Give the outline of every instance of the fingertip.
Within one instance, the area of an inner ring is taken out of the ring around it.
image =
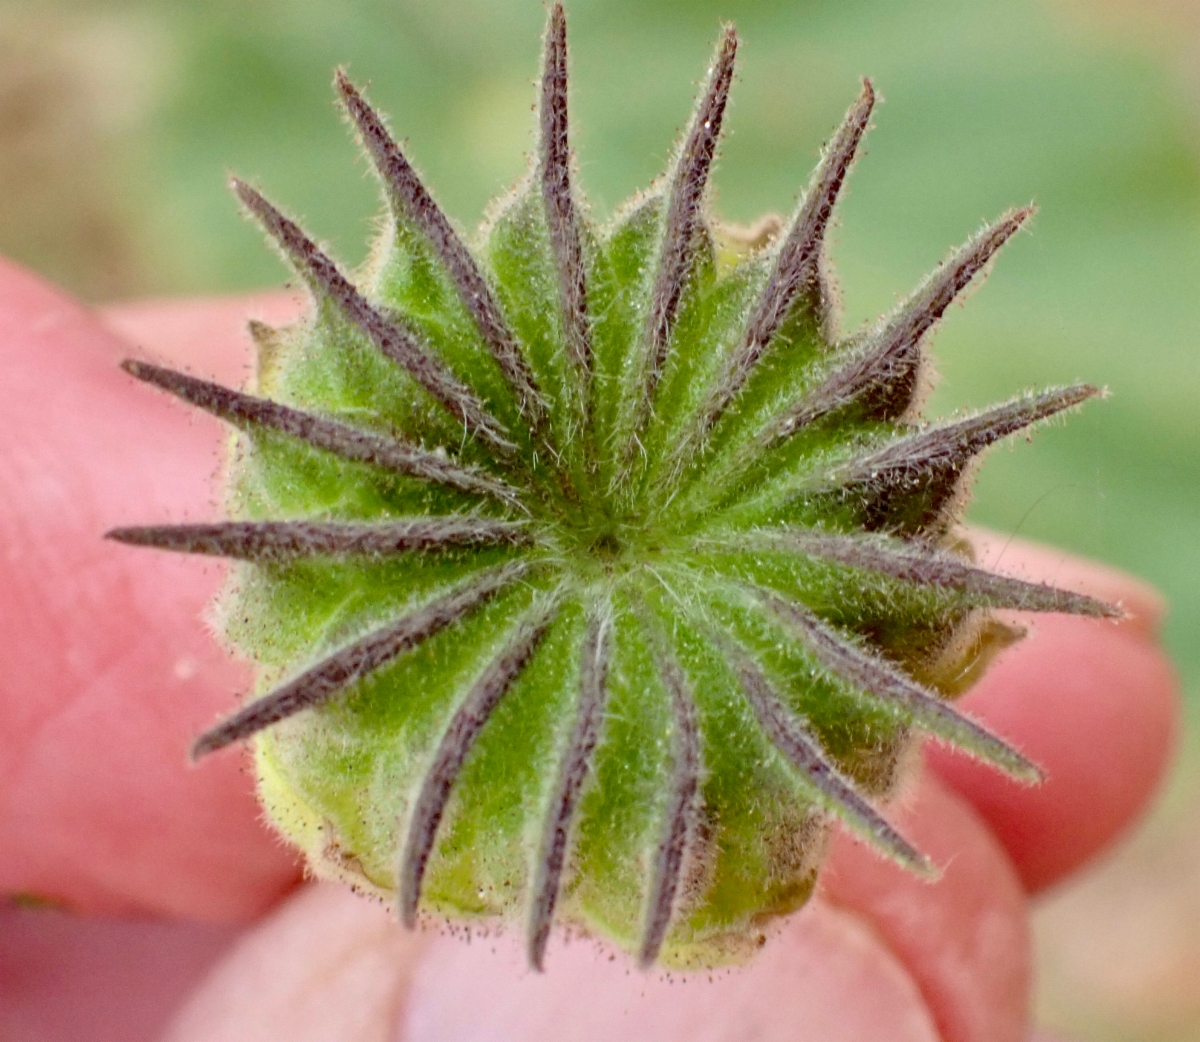
[[[1141,632],[1092,620],[1064,617],[1038,618],[1028,640],[1005,654],[958,704],[1045,766],[1046,780],[1040,787],[1022,787],[942,747],[928,748],[929,767],[972,803],[1009,853],[1029,893],[1041,890],[1078,868],[1116,838],[1144,811],[1160,784],[1177,739],[1179,714],[1178,681],[1167,655],[1144,639]]]
[[[402,932],[380,906],[338,885],[303,886],[240,938],[178,1014],[164,1038],[165,1042],[275,1042],[279,1040],[383,1039],[397,1037],[392,1025],[405,1000],[425,939]]]
[[[83,911],[122,913],[147,911],[209,919],[234,919],[256,914],[295,882],[299,868],[262,825],[251,781],[233,758],[204,772],[183,771],[187,741],[246,685],[246,671],[216,646],[200,617],[224,575],[220,567],[150,555],[100,537],[127,522],[210,513],[215,498],[210,484],[224,435],[218,423],[188,415],[127,379],[115,364],[128,349],[92,313],[28,273],[0,263],[0,359],[5,369],[0,435],[6,451],[0,462],[9,506],[0,515],[0,611],[0,667],[7,683],[0,711],[0,891],[40,893]],[[227,352],[246,354],[239,334]]]
[[[913,978],[937,1026],[939,1038],[967,1042],[1024,1042],[1031,981],[1027,911],[1021,886],[999,844],[967,803],[931,776],[925,775],[892,813],[941,871],[937,880],[925,880],[900,870],[842,834],[837,837],[821,878],[821,893],[835,904],[864,918],[894,951]]]
[[[858,915],[816,899],[792,917],[745,964],[691,972],[638,971],[631,960],[600,942],[581,936],[551,945],[543,974],[527,969],[519,942],[504,937],[468,944],[457,934],[431,938],[395,1034],[413,1042],[452,1042],[490,1038],[519,1039],[525,1042],[692,1042],[697,1039],[793,1042],[798,1039],[844,1042],[883,1038],[891,1042],[944,1042],[906,967],[868,922]]]
[[[299,317],[308,305],[300,294],[273,291],[213,298],[146,300],[107,306],[97,314],[97,320],[122,342],[126,351],[131,347],[168,359],[176,367],[201,371],[218,382],[232,386],[242,386],[250,371],[250,344],[245,329],[247,322],[253,320],[276,326],[287,324]],[[121,363],[126,372],[139,365],[138,360],[130,358]]]
[[[1119,613],[1112,620],[1120,630],[1135,633],[1146,639],[1155,639],[1167,614],[1167,603],[1163,595],[1145,581],[1109,565],[1079,557],[1057,548],[969,525],[965,532],[982,567],[1029,581],[1049,584],[1069,591],[1088,595],[1114,607]]]

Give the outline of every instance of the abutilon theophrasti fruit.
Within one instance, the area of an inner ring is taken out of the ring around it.
[[[694,113],[665,175],[601,227],[583,205],[569,147],[565,21],[554,6],[545,38],[535,163],[470,245],[436,204],[376,112],[340,71],[335,88],[385,191],[389,220],[366,268],[352,278],[254,188],[236,179],[232,188],[312,293],[311,313],[287,329],[250,324],[259,359],[253,395],[135,360],[127,372],[227,421],[236,430],[228,483],[229,522],[116,530],[120,541],[238,561],[216,611],[225,637],[258,664],[258,692],[195,743],[196,757],[252,737],[260,795],[274,823],[305,852],[311,870],[391,900],[408,927],[427,914],[464,922],[523,921],[530,963],[539,969],[555,922],[609,938],[647,964],[712,965],[755,947],[770,919],[797,908],[811,895],[831,822],[920,874],[932,866],[879,812],[921,734],[932,735],[1028,782],[1039,778],[1034,764],[951,704],[1013,635],[989,609],[1114,614],[1097,600],[975,568],[956,528],[975,461],[986,447],[1097,394],[1086,384],[1025,394],[978,414],[927,424],[916,415],[928,378],[924,343],[945,312],[1031,214],[1016,208],[980,230],[878,325],[845,336],[837,330],[825,245],[836,200],[869,123],[876,95],[868,81],[831,139],[793,216],[750,234],[716,224],[704,203],[739,45],[733,28],[724,29]]]

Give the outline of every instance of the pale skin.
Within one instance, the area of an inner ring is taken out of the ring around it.
[[[251,372],[246,318],[286,321],[302,304],[288,295],[157,302],[90,312],[33,276],[6,263],[0,273],[0,690],[0,892],[52,898],[84,917],[141,916],[178,921],[160,933],[160,954],[139,970],[145,990],[189,996],[166,1037],[175,1042],[230,1040],[621,1039],[1017,1042],[1030,1036],[1029,898],[1072,875],[1123,834],[1147,808],[1169,756],[1177,726],[1177,681],[1156,639],[1164,605],[1154,592],[1130,576],[1044,547],[974,532],[982,562],[1022,578],[1045,581],[1119,602],[1128,614],[1120,623],[1045,615],[1033,622],[1031,638],[1006,653],[961,704],[1044,767],[1050,780],[1038,789],[1025,789],[956,754],[930,746],[911,786],[888,814],[944,871],[932,885],[907,875],[838,833],[817,899],[783,925],[747,968],[684,981],[629,970],[591,942],[552,943],[544,977],[524,972],[515,945],[400,930],[386,910],[335,887],[302,885],[298,862],[261,821],[243,756],[233,749],[190,769],[185,753],[192,738],[233,706],[249,675],[216,644],[200,618],[222,579],[219,564],[105,543],[100,534],[116,525],[210,520],[219,516],[220,425],[130,380],[116,364],[131,353],[237,387]],[[219,925],[230,945],[206,976],[196,965],[193,922]],[[25,1010],[52,1009],[60,987],[51,976],[26,979]],[[118,962],[130,936],[96,919],[92,939]],[[105,1024],[124,1015],[101,987],[74,980],[71,995],[92,995]],[[0,936],[0,966],[22,964]]]

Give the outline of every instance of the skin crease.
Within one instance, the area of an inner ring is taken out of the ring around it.
[[[239,386],[250,374],[246,318],[283,322],[301,306],[287,295],[130,305],[95,315],[13,265],[0,265],[0,549],[0,744],[0,891],[49,897],[90,918],[4,909],[0,934],[0,1035],[17,1038],[156,1039],[182,996],[191,996],[165,1037],[177,1042],[270,1039],[579,1038],[742,1039],[752,1025],[761,1039],[999,1041],[1025,1039],[1030,972],[1025,897],[1072,873],[1122,832],[1145,809],[1167,762],[1176,727],[1176,678],[1154,639],[1164,607],[1154,593],[1128,576],[1050,550],[986,535],[979,538],[983,564],[1121,601],[1130,617],[1118,623],[1040,616],[1029,639],[1005,654],[962,704],[1043,765],[1050,779],[1039,789],[1019,788],[956,754],[930,746],[925,771],[888,813],[944,870],[936,884],[912,880],[838,832],[817,901],[787,921],[748,968],[715,972],[712,984],[627,972],[590,942],[552,942],[544,978],[521,971],[511,943],[399,932],[382,909],[335,887],[297,887],[299,865],[261,823],[242,755],[232,750],[189,769],[185,754],[190,739],[233,705],[249,674],[225,655],[198,620],[222,576],[219,565],[105,543],[99,534],[118,523],[203,521],[220,516],[215,484],[223,435],[217,423],[173,404],[118,372],[115,362],[129,353]],[[159,958],[137,962],[152,932]],[[139,923],[89,917],[143,916]]]

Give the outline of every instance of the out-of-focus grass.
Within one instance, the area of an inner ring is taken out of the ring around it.
[[[993,453],[982,473],[971,518],[1116,563],[1156,583],[1173,604],[1166,636],[1200,714],[1200,118],[1181,76],[1155,51],[1089,25],[1085,0],[576,0],[568,4],[573,51],[573,113],[584,188],[601,216],[658,173],[687,112],[721,17],[736,20],[745,44],[717,184],[721,214],[739,221],[790,208],[827,134],[869,73],[886,99],[847,195],[835,247],[849,326],[880,314],[985,219],[1034,198],[1042,208],[1032,231],[1007,248],[986,288],[948,318],[935,346],[943,378],[930,413],[984,404],[1028,386],[1085,379],[1109,386],[1113,396],[1022,444]],[[35,89],[0,74],[0,246],[87,293],[208,292],[278,284],[284,271],[237,212],[223,185],[229,170],[256,180],[352,263],[362,258],[378,195],[331,104],[330,69],[343,62],[383,108],[448,211],[473,227],[489,198],[520,175],[531,143],[533,88],[544,8],[539,0],[146,0],[121,3],[39,0],[0,6],[0,28],[25,27],[0,45],[34,54],[25,66]],[[46,109],[44,86],[76,81],[76,113],[57,137],[25,133]],[[125,228],[124,237],[81,236],[72,220]],[[22,140],[36,164],[4,148]],[[46,235],[29,232],[36,212]]]

